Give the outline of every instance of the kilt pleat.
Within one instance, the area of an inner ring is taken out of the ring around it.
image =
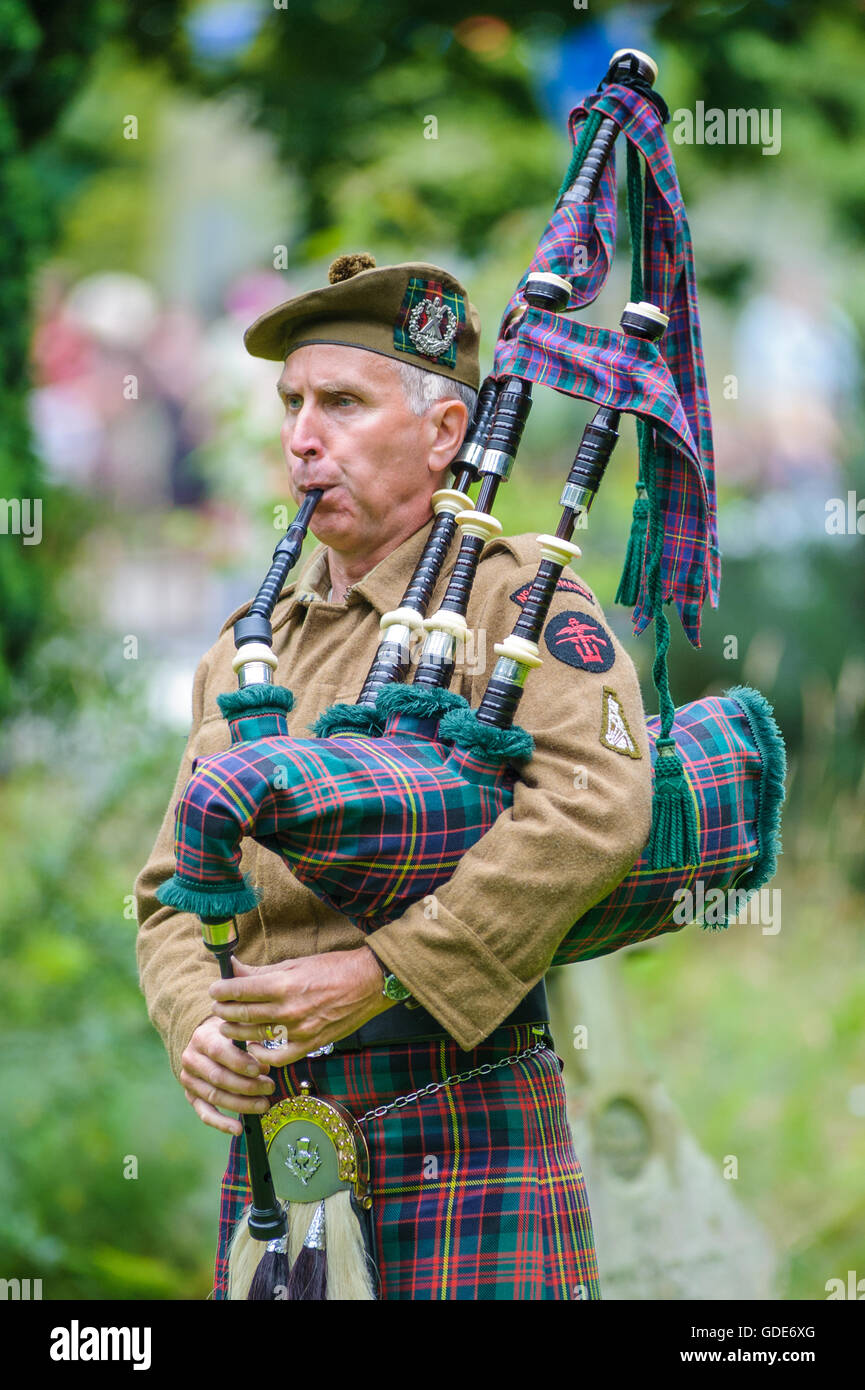
[[[560,1058],[550,1047],[530,1058],[441,1090],[363,1125],[370,1151],[378,1266],[383,1300],[580,1300],[601,1298],[588,1197],[567,1117]],[[529,1026],[500,1028],[478,1048],[465,1053],[450,1039],[373,1048],[304,1061],[270,1073],[276,1083],[274,1102],[296,1092],[308,1080],[314,1093],[340,1102],[356,1116],[430,1083],[521,1051],[538,1041]],[[228,1241],[249,1199],[243,1137],[233,1139],[222,1187],[214,1298],[225,1299]]]

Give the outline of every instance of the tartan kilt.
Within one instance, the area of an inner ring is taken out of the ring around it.
[[[376,1250],[382,1300],[556,1300],[601,1298],[587,1191],[567,1120],[561,1061],[551,1047],[520,1062],[438,1091],[362,1125],[370,1151]],[[270,1073],[276,1084],[273,1103],[299,1091],[301,1081],[310,1081],[312,1093],[341,1102],[355,1117],[433,1082],[521,1051],[539,1041],[529,1026],[499,1028],[479,1048],[464,1053],[452,1039],[377,1047],[302,1061]],[[233,1138],[222,1187],[214,1299],[226,1298],[228,1241],[250,1197],[246,1173],[245,1145],[242,1136]]]

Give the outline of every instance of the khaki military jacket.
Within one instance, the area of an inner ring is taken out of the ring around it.
[[[597,599],[572,570],[566,569],[540,644],[543,666],[529,675],[516,718],[535,740],[535,755],[521,770],[512,806],[466,854],[453,875],[430,900],[417,902],[369,938],[379,958],[464,1049],[474,1048],[504,1020],[547,969],[558,944],[577,919],[622,880],[644,847],[651,824],[651,769],[640,689],[632,661],[608,628]],[[152,852],[136,881],[140,978],[152,1021],[165,1041],[175,1075],[193,1030],[211,1014],[209,988],[217,966],[202,945],[199,918],[158,904],[154,891],[174,870],[174,815],[177,800],[189,777],[193,760],[229,747],[229,729],[216,704],[217,694],[234,690],[232,624],[243,608],[227,619],[219,638],[201,660],[194,679],[192,726],[172,797]],[[284,590],[273,615],[274,648],[279,664],[274,679],[292,689],[296,702],[287,722],[294,737],[311,737],[308,726],[334,701],[355,703],[376,651],[381,614],[398,606],[429,533],[431,520],[350,588],[343,603],[328,602],[330,582],[325,546],[314,550],[298,579]],[[365,939],[359,929],[298,882],[276,854],[245,840],[241,867],[262,892],[260,907],[238,918],[241,959],[258,964],[360,946]],[[496,659],[493,646],[511,632],[542,555],[534,535],[493,540],[484,549],[467,616],[471,637],[450,684],[477,707]],[[429,612],[442,598],[459,547],[454,541]]]

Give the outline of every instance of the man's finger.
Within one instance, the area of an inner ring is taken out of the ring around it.
[[[221,1034],[225,1039],[259,1043],[265,1042],[292,1043],[299,1035],[300,1029],[291,1029],[283,1024],[266,1023],[241,1024],[222,1021],[219,1026]]]
[[[230,1095],[240,1094],[253,1097],[267,1096],[271,1094],[274,1088],[273,1080],[260,1072],[255,1076],[238,1073],[223,1066],[211,1057],[194,1056],[183,1062],[181,1080],[183,1085],[193,1085],[198,1094],[205,1095],[205,1087],[215,1088]]]
[[[274,970],[253,975],[224,980],[220,979],[213,982],[209,988],[210,997],[222,1003],[238,1001],[251,1006],[256,1003],[271,1003],[284,997],[287,991],[287,983],[280,970]]]
[[[273,962],[261,965],[253,965],[240,961],[237,957],[231,956],[235,978],[247,977],[262,974],[285,970],[287,962]]]
[[[201,1041],[192,1040],[182,1055],[180,1064],[192,1074],[207,1076],[209,1068],[214,1065],[220,1066],[234,1078],[249,1077],[255,1080],[261,1077],[260,1065],[242,1049],[238,1048],[221,1031],[224,1025],[214,1019],[214,1029]]]
[[[198,1117],[206,1124],[222,1132],[238,1136],[243,1132],[241,1121],[222,1115],[219,1111],[191,1093],[188,1089],[184,1088],[186,1096]]]
[[[243,1025],[259,1025],[277,1022],[274,1016],[277,1011],[284,1014],[285,1008],[281,995],[264,1002],[230,1001],[218,1001],[213,1004],[214,1015],[226,1022]]]
[[[272,1092],[266,1095],[252,1095],[242,1094],[232,1090],[225,1090],[209,1081],[182,1071],[180,1079],[184,1089],[190,1091],[192,1095],[212,1107],[217,1107],[244,1114],[263,1114],[270,1106]]]

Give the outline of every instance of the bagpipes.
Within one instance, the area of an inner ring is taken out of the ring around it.
[[[656,68],[646,54],[624,49],[615,55],[598,91],[571,115],[574,154],[553,216],[502,321],[493,374],[483,384],[466,439],[453,463],[455,486],[433,494],[435,519],[420,561],[399,606],[383,616],[379,647],[356,705],[335,705],[321,715],[309,740],[289,736],[290,690],[274,684],[270,616],[318,498],[309,493],[248,613],[234,625],[239,690],[217,698],[232,735],[229,751],[199,760],[176,810],[176,872],[156,893],[162,903],[201,915],[206,942],[228,976],[237,937],[234,916],[256,907],[257,894],[240,872],[241,840],[248,835],[274,852],[318,897],[369,933],[448,881],[461,857],[511,804],[520,767],[532,757],[533,739],[514,720],[562,571],[580,552],[570,537],[596,496],[626,411],[638,418],[640,477],[620,599],[634,604],[636,629],[654,621],[660,717],[648,721],[655,784],[651,835],[643,854],[617,888],[576,922],[550,963],[585,959],[675,928],[675,894],[701,879],[704,889],[738,889],[743,903],[774,873],[784,778],[783,743],[764,697],[743,687],[675,709],[665,669],[669,630],[662,603],[674,599],[690,639],[697,641],[702,601],[718,597],[711,437],[687,222],[662,128],[667,108],[653,90]],[[375,1297],[369,1158],[361,1132],[347,1111],[305,1091],[243,1121],[253,1201],[232,1242],[229,1297],[270,1298],[281,1285],[290,1299]],[[510,476],[537,381],[597,402],[565,482],[556,534],[538,536],[542,560],[511,634],[495,647],[497,661],[477,710],[449,687],[483,546],[502,530],[491,511],[499,485]],[[633,253],[631,293],[618,333],[586,327],[567,315],[596,297],[609,271],[615,235],[614,144],[621,130],[628,138],[628,201]],[[459,550],[439,610],[426,614],[458,526]],[[628,739],[611,701],[605,737]],[[424,633],[420,659],[409,681],[411,642]],[[473,506],[467,489],[481,483]]]

